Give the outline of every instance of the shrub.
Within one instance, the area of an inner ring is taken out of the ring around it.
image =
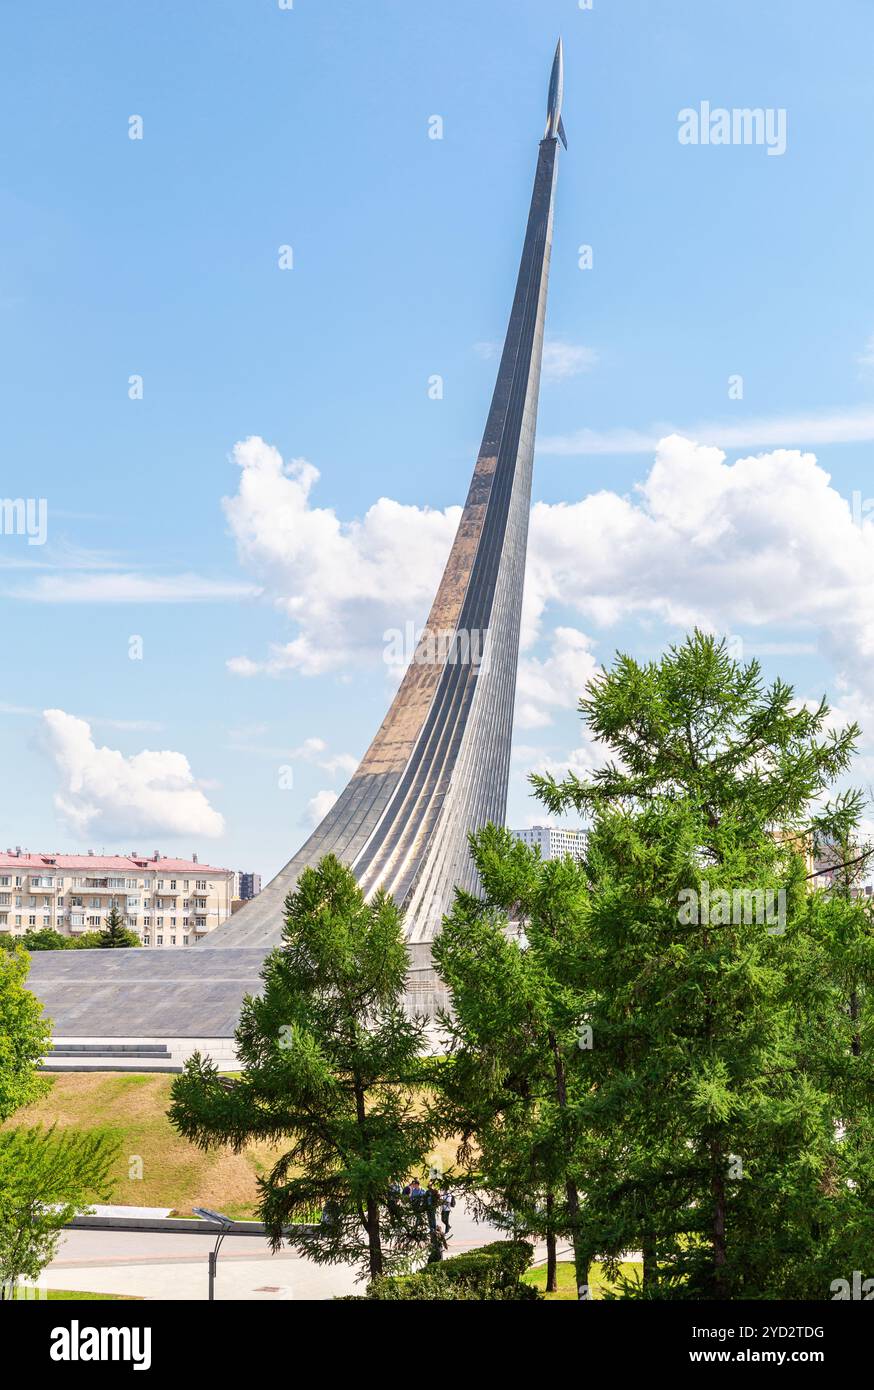
[[[530,1265],[534,1248],[525,1241],[497,1241],[487,1245],[437,1262],[412,1275],[375,1280],[368,1287],[366,1299],[381,1301],[538,1301],[541,1296],[532,1286],[521,1283],[521,1277]]]

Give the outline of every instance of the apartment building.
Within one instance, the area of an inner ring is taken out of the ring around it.
[[[258,873],[243,871],[237,871],[234,875],[234,890],[233,897],[243,902],[251,900],[261,892],[261,877]]]
[[[586,852],[587,831],[576,828],[568,829],[546,826],[535,826],[525,829],[513,831],[514,836],[528,845],[540,847],[542,859],[555,859],[570,856],[576,859],[582,858]]]
[[[28,930],[50,928],[72,937],[100,929],[108,912],[115,906],[147,947],[182,947],[195,944],[230,916],[234,872],[192,860],[169,858],[156,851],[151,857],[123,856],[40,854],[15,849],[0,853],[0,931],[22,936]]]
[[[865,859],[865,846],[857,845],[845,851],[849,866],[843,870],[844,860],[838,846],[825,846],[813,861],[813,876],[808,883],[809,888],[829,891],[835,889],[845,892],[849,889],[849,896],[854,899],[859,897],[874,898],[874,855]]]

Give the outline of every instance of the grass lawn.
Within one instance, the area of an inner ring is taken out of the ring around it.
[[[143,1301],[136,1296],[62,1290],[47,1290],[47,1301]]]
[[[53,1074],[51,1091],[40,1101],[15,1113],[14,1125],[52,1124],[80,1128],[106,1127],[122,1140],[110,1202],[119,1204],[170,1208],[177,1216],[190,1216],[194,1204],[220,1210],[236,1220],[257,1218],[257,1176],[267,1173],[282,1149],[259,1143],[236,1155],[226,1148],[205,1153],[178,1135],[166,1118],[173,1076],[165,1074],[95,1073]],[[454,1145],[446,1143],[432,1158],[450,1167]]]
[[[577,1301],[574,1266],[572,1262],[559,1261],[557,1267],[558,1291],[546,1295],[547,1301]],[[546,1277],[545,1265],[538,1265],[523,1276],[524,1282],[535,1285],[542,1293],[545,1289]],[[603,1289],[610,1286],[602,1276],[602,1267],[596,1263],[592,1270],[593,1286],[592,1292],[595,1299],[602,1299]],[[621,1265],[621,1272],[627,1277],[641,1276],[641,1262],[628,1262]]]

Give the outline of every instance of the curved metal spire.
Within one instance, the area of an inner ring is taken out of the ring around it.
[[[530,212],[511,314],[488,419],[460,523],[422,640],[380,728],[348,784],[312,835],[263,891],[204,941],[199,950],[275,946],[281,939],[284,900],[305,867],[315,865],[330,851],[350,865],[367,898],[384,889],[404,908],[407,940],[425,956],[458,887],[474,893],[478,885],[469,852],[468,834],[490,822],[503,825],[505,818],[532,472],[561,125],[563,50],[558,44],[550,93],[550,126],[539,146]]]

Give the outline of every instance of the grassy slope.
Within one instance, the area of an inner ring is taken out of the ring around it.
[[[123,1140],[114,1178],[113,1203],[170,1208],[187,1215],[195,1204],[221,1209],[237,1219],[256,1215],[256,1175],[270,1164],[272,1150],[264,1144],[238,1155],[222,1150],[205,1154],[175,1133],[166,1116],[173,1076],[157,1074],[73,1073],[54,1076],[52,1089],[44,1099],[14,1115],[15,1125],[43,1123],[76,1128],[107,1127]],[[142,1159],[142,1179],[130,1176],[137,1171],[136,1158]]]
[[[54,1075],[52,1089],[44,1099],[14,1115],[15,1125],[43,1123],[76,1128],[108,1127],[123,1139],[111,1202],[129,1205],[168,1207],[182,1215],[189,1215],[194,1204],[218,1209],[237,1219],[257,1217],[257,1174],[268,1171],[280,1150],[261,1143],[236,1155],[225,1149],[205,1153],[179,1136],[166,1118],[173,1076],[157,1074],[73,1073]],[[136,1157],[142,1160],[142,1180],[131,1177]],[[441,1156],[447,1167],[451,1157],[448,1146]]]

